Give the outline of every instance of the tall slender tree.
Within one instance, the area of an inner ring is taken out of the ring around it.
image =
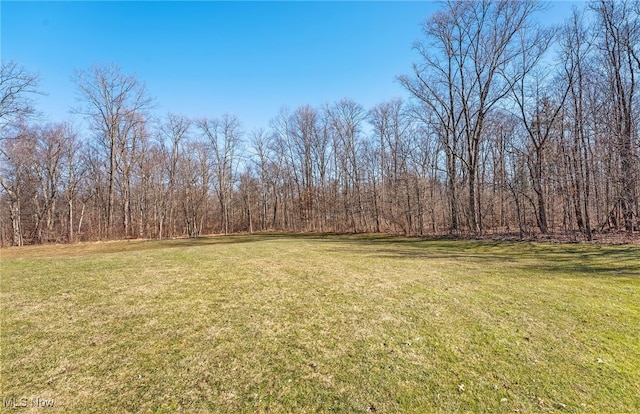
[[[114,215],[118,168],[126,154],[126,150],[130,145],[130,141],[135,135],[130,133],[138,122],[143,122],[148,110],[153,106],[153,101],[148,95],[144,84],[134,75],[126,74],[115,64],[94,65],[87,70],[83,70],[75,72],[75,81],[80,98],[84,104],[78,111],[87,117],[96,135],[96,140],[104,151],[107,162],[108,185],[107,194],[107,202],[105,207],[106,219],[106,236],[110,238],[113,232]]]

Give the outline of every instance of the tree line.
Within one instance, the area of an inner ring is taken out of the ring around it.
[[[203,234],[265,231],[326,232],[385,232],[414,235],[507,233],[523,237],[561,233],[588,240],[607,231],[631,234],[640,229],[640,138],[637,79],[640,74],[640,2],[599,0],[573,12],[561,26],[551,28],[540,23],[545,4],[535,1],[490,0],[470,2],[447,1],[423,24],[423,39],[414,45],[419,58],[411,74],[397,77],[412,98],[384,101],[370,109],[348,99],[318,107],[306,106],[278,111],[268,128],[246,132],[240,119],[231,114],[197,119],[171,112],[159,120],[153,117],[153,100],[140,79],[111,64],[96,65],[73,74],[82,105],[77,111],[91,128],[81,132],[68,123],[39,123],[33,97],[38,93],[38,77],[14,61],[2,62],[0,77],[0,178],[1,190],[0,237],[2,245],[130,238],[196,237]]]

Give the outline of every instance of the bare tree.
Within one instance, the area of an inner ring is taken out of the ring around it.
[[[638,2],[631,0],[614,1],[610,0],[600,0],[592,4],[592,8],[595,12],[600,31],[599,44],[602,55],[613,115],[610,125],[613,138],[616,141],[620,159],[619,170],[619,194],[616,201],[620,204],[623,214],[625,231],[630,234],[634,231],[633,215],[637,202],[637,150],[633,144],[636,131],[634,107],[637,103],[635,94],[637,83],[636,77],[640,74],[640,16],[638,12]]]
[[[270,148],[270,139],[264,129],[256,130],[251,133],[251,154],[250,159],[258,173],[258,187],[259,219],[259,230],[265,230],[273,226],[275,218],[271,221],[269,220],[270,214],[270,205],[273,205],[274,216],[276,215],[278,198],[275,188],[279,177],[279,164],[274,162],[273,157],[273,153]]]
[[[175,224],[177,203],[176,197],[177,187],[177,178],[179,161],[182,154],[185,141],[189,139],[189,133],[192,125],[192,121],[184,115],[168,114],[164,123],[160,126],[159,133],[160,142],[167,154],[166,175],[166,188],[162,192],[162,196],[160,201],[162,205],[160,214],[159,223],[158,238],[162,238],[166,227],[166,235],[173,236],[176,230]]]
[[[527,154],[527,163],[530,173],[533,189],[536,195],[534,202],[537,212],[537,222],[542,234],[548,234],[548,226],[545,190],[544,182],[546,181],[545,172],[545,159],[548,143],[554,133],[559,136],[559,128],[556,124],[564,104],[564,100],[568,90],[564,91],[559,101],[552,99],[542,88],[540,84],[536,82],[533,86],[531,104],[522,89],[516,93],[516,101],[520,112],[519,116],[529,141],[530,150],[523,151]]]
[[[62,188],[62,183],[64,167],[64,163],[68,161],[66,157],[69,152],[68,146],[72,142],[69,138],[69,127],[62,124],[52,124],[36,131],[33,163],[32,167],[36,180],[36,192],[37,196],[34,201],[35,211],[35,224],[33,230],[33,238],[40,243],[49,241],[54,229],[54,219],[59,193]]]
[[[340,167],[342,180],[341,185],[345,217],[352,232],[364,231],[367,227],[367,218],[365,214],[364,197],[363,199],[364,186],[362,168],[360,161],[362,148],[362,128],[367,114],[362,106],[353,101],[345,99],[338,102],[331,107],[327,109],[326,115],[330,121],[336,158]]]
[[[576,218],[579,229],[584,232],[588,240],[592,240],[592,233],[591,216],[589,207],[591,195],[591,177],[594,172],[589,164],[590,145],[588,125],[588,114],[587,101],[589,68],[593,62],[592,56],[594,37],[587,29],[584,22],[584,14],[574,9],[571,16],[564,24],[560,38],[560,57],[563,62],[564,78],[567,83],[569,93],[567,99],[567,121],[572,123],[569,133],[572,137],[572,159],[574,182],[574,201]]]
[[[62,172],[63,176],[63,190],[67,205],[67,242],[75,242],[74,228],[75,211],[78,194],[86,184],[85,179],[87,169],[83,158],[82,143],[79,139],[76,131],[69,125],[65,125],[65,136],[66,144],[64,149],[65,153],[64,155],[66,162]],[[79,233],[84,210],[84,201],[82,211],[78,225],[78,231]]]
[[[443,11],[437,12],[428,20],[424,27],[426,42],[415,46],[424,61],[419,65],[414,65],[415,78],[400,77],[402,84],[437,116],[449,155],[449,164],[454,164],[457,156],[464,163],[468,190],[467,215],[470,229],[475,232],[481,231],[479,192],[477,186],[481,146],[484,135],[485,120],[492,109],[509,94],[513,85],[523,74],[509,70],[519,57],[532,46],[528,44],[522,47],[523,31],[531,26],[531,15],[540,9],[539,2],[533,1],[488,0],[473,2],[446,1]],[[458,153],[459,138],[464,146],[464,156]]]
[[[200,130],[208,141],[212,156],[212,165],[215,179],[214,184],[216,190],[221,211],[221,226],[223,234],[227,234],[231,231],[230,224],[232,193],[237,170],[239,159],[238,153],[240,149],[239,146],[242,138],[241,125],[238,117],[226,114],[220,120],[214,119],[202,119],[197,124]]]
[[[141,177],[135,177],[135,167],[140,164],[141,159],[145,156],[145,150],[147,149],[149,136],[146,125],[146,121],[143,115],[136,112],[132,112],[123,117],[121,129],[116,144],[117,151],[116,164],[119,180],[116,180],[119,186],[122,212],[122,228],[124,237],[131,237],[132,213],[132,203],[134,196],[132,189],[133,181]]]
[[[35,112],[32,95],[40,93],[37,88],[38,77],[13,61],[2,61],[0,68],[0,141],[15,139],[20,142],[5,142],[0,149],[0,155],[2,159],[0,173],[0,185],[9,198],[10,220],[12,224],[12,244],[17,245],[23,245],[23,240],[21,213],[22,183],[29,160],[33,153],[29,153],[26,137],[28,133],[25,123],[30,116]]]
[[[17,247],[24,244],[23,208],[26,200],[32,198],[33,186],[32,173],[33,157],[35,153],[36,139],[36,131],[22,124],[16,135],[1,142],[0,154],[2,158],[0,164],[0,182],[8,197],[9,211],[11,224],[12,244]]]
[[[302,106],[295,111],[288,124],[290,129],[287,132],[287,145],[296,184],[297,196],[299,204],[298,210],[299,210],[303,227],[308,230],[312,228],[312,220],[315,214],[315,199],[316,163],[315,156],[319,133],[318,128],[318,115],[316,111],[309,106]]]
[[[179,158],[177,172],[177,197],[181,207],[184,226],[184,233],[191,237],[197,237],[202,233],[207,212],[210,182],[210,172],[211,168],[210,163],[208,142],[202,141],[189,141],[185,144],[183,156]]]
[[[12,61],[2,61],[0,68],[0,136],[1,138],[5,128],[20,119],[24,120],[35,112],[33,104],[33,95],[40,93],[38,89],[38,77],[23,67]]]
[[[144,84],[139,81],[135,75],[124,74],[119,67],[113,64],[106,64],[99,66],[93,66],[89,69],[75,72],[75,80],[80,98],[85,105],[77,111],[87,116],[96,135],[97,140],[105,151],[105,155],[108,160],[108,187],[106,211],[106,229],[107,237],[111,237],[113,229],[116,187],[116,178],[118,171],[118,165],[132,135],[128,134],[134,123],[141,121],[152,106],[152,100],[148,97]]]
[[[524,27],[518,34],[519,42],[518,58],[513,64],[514,80],[511,89],[517,109],[517,115],[520,119],[528,137],[533,150],[528,159],[528,164],[533,185],[536,195],[535,200],[538,225],[542,234],[547,234],[548,230],[546,202],[544,190],[544,159],[547,143],[550,138],[564,104],[569,88],[564,84],[558,100],[551,98],[552,74],[548,68],[538,69],[541,61],[552,42],[554,33],[548,30],[541,30],[537,28]]]
[[[380,176],[381,182],[380,202],[385,218],[391,221],[392,226],[400,226],[405,234],[410,233],[412,219],[411,198],[408,193],[417,187],[413,185],[408,169],[408,159],[413,148],[410,138],[410,131],[411,123],[401,100],[393,100],[375,106],[369,113],[369,121],[373,127],[373,136],[379,148]]]
[[[427,39],[424,43],[416,43],[414,47],[423,59],[422,63],[413,65],[414,78],[402,75],[399,79],[402,85],[419,101],[419,105],[415,112],[418,118],[426,124],[433,125],[439,136],[446,155],[447,191],[450,214],[450,220],[449,231],[454,232],[459,231],[458,194],[457,185],[459,170],[460,151],[462,135],[462,113],[456,86],[460,81],[460,74],[457,68],[457,44],[455,36],[456,27],[452,18],[445,12],[437,12],[423,25],[423,31]]]

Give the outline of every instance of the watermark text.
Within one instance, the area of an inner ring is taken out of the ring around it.
[[[3,408],[18,408],[37,407],[41,408],[54,407],[55,405],[55,401],[54,399],[38,397],[30,397],[32,398],[22,397],[9,396],[2,398],[2,404]]]

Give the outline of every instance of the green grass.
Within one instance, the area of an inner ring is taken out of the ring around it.
[[[627,246],[559,245],[458,241],[436,241],[368,236],[295,236],[261,235],[162,241],[135,241],[2,249],[1,254],[1,352],[0,393],[4,399],[28,398],[27,412],[348,412],[640,412],[640,248]],[[55,400],[54,408],[32,408],[32,398]]]

